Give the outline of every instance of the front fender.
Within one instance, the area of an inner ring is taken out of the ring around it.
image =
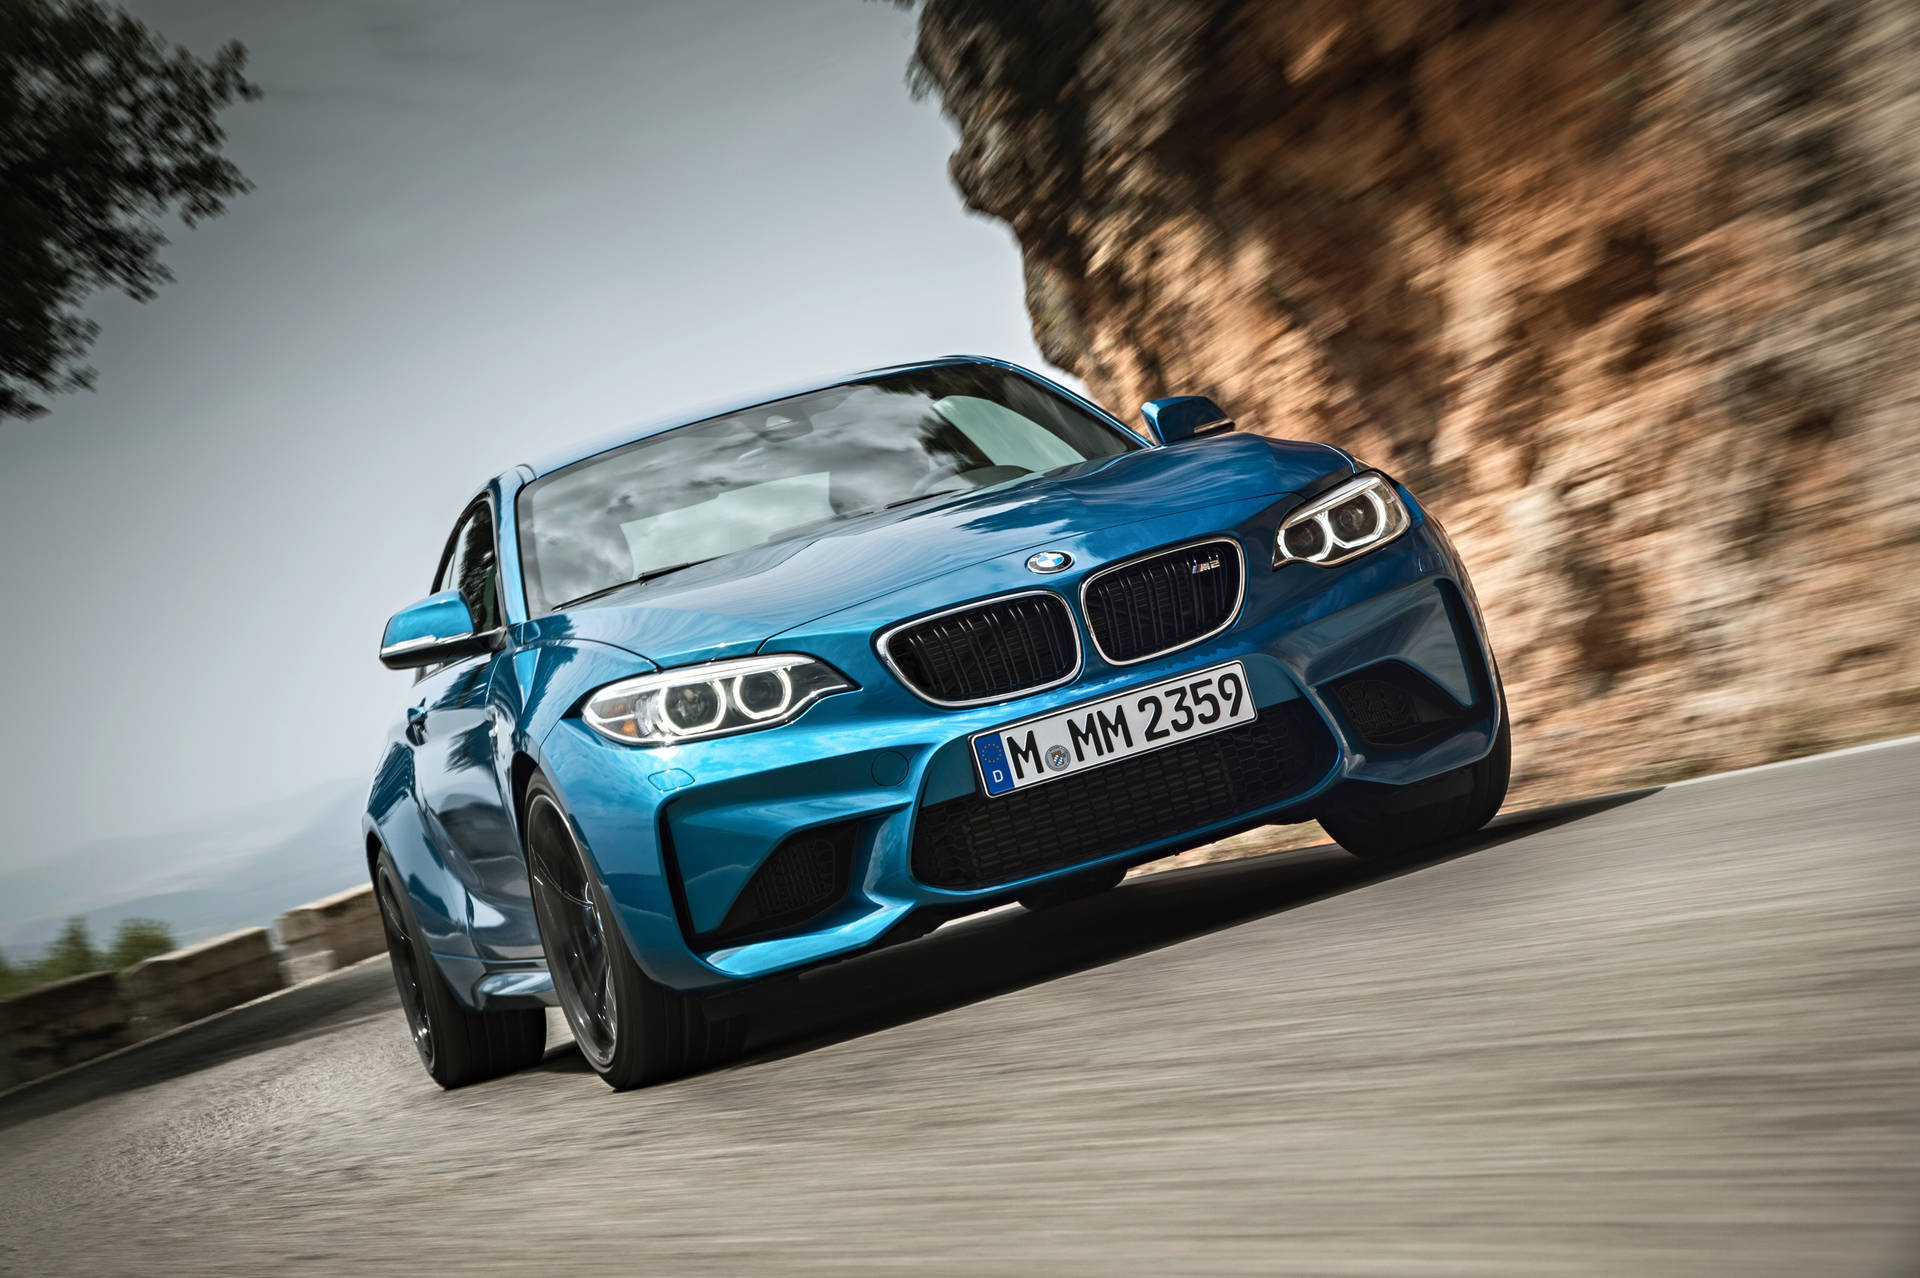
[[[533,641],[513,655],[513,668],[522,698],[516,726],[516,746],[537,757],[536,747],[586,694],[608,683],[657,670],[658,666],[640,655],[608,643],[571,638]]]

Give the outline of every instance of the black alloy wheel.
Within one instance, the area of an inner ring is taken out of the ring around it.
[[[494,1011],[480,1011],[461,1005],[433,960],[391,856],[382,850],[374,866],[375,893],[394,977],[411,1039],[428,1074],[443,1087],[452,1088],[517,1071],[540,1061],[545,1053],[546,1023],[544,1009],[517,1007]]]
[[[724,1061],[738,1054],[745,1042],[744,1015],[715,1016],[699,995],[681,993],[654,980],[639,965],[614,920],[612,903],[594,873],[592,861],[546,780],[536,774],[525,794],[522,825],[534,910],[557,999],[584,1057],[606,1083],[617,1090],[655,1083]]]
[[[1400,788],[1367,783],[1346,786],[1332,806],[1316,815],[1322,827],[1344,849],[1361,858],[1389,861],[1412,858],[1438,845],[1477,832],[1497,814],[1506,797],[1511,773],[1511,732],[1503,693],[1500,702],[1500,723],[1491,750],[1479,761]]]
[[[399,995],[411,1038],[424,1066],[431,1076],[435,1071],[436,1055],[433,1021],[425,996],[419,963],[404,913],[395,896],[395,888],[390,874],[383,872],[378,876],[377,895],[385,938]]]
[[[526,833],[529,872],[537,921],[547,954],[549,970],[564,1013],[585,1058],[603,1075],[613,1064],[619,1045],[619,998],[615,980],[611,945],[621,942],[609,937],[593,898],[583,858],[569,822],[549,793],[535,792],[527,804]]]

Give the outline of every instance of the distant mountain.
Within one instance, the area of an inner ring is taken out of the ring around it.
[[[282,911],[366,880],[359,828],[366,785],[342,780],[289,799],[249,807],[211,826],[103,841],[0,876],[0,950],[16,961],[35,958],[71,915],[85,918],[97,944],[106,942],[123,918],[138,916],[156,918],[169,925],[182,945],[244,927],[267,925]]]

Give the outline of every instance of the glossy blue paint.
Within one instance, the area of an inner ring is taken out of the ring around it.
[[[381,846],[391,855],[412,899],[416,919],[430,949],[437,953],[472,956],[472,948],[464,924],[466,913],[464,891],[428,842],[414,795],[411,752],[396,729],[382,757],[363,822],[363,836],[367,841],[370,869],[373,856]]]
[[[514,748],[524,754],[537,754],[537,744],[561,718],[576,711],[579,698],[589,691],[613,682],[653,671],[658,666],[626,648],[567,634],[564,615],[514,627],[509,633],[520,635],[528,650],[541,654],[533,681],[521,686],[523,705],[515,717]]]
[[[535,768],[550,781],[615,908],[619,928],[644,970],[676,989],[710,989],[860,951],[919,908],[977,909],[1007,899],[1022,883],[969,894],[928,888],[909,873],[912,822],[921,805],[970,793],[978,784],[966,745],[969,734],[1232,658],[1244,662],[1259,707],[1304,700],[1338,742],[1338,759],[1314,787],[1283,804],[1106,858],[1130,865],[1269,819],[1308,819],[1316,799],[1346,779],[1410,783],[1484,756],[1497,728],[1497,706],[1478,693],[1496,680],[1467,577],[1444,533],[1403,489],[1414,526],[1391,544],[1330,569],[1298,562],[1272,567],[1278,522],[1306,499],[1356,473],[1353,459],[1328,446],[1228,434],[1149,446],[1043,477],[835,524],[529,620],[520,583],[513,499],[529,479],[599,449],[502,474],[485,488],[496,513],[506,631],[500,649],[452,663],[414,684],[376,775],[365,828],[399,866],[428,940],[458,996],[484,1007],[545,996],[519,838],[518,794]],[[1145,550],[1221,533],[1239,540],[1247,583],[1240,613],[1224,632],[1182,650],[1125,667],[1108,666],[1088,642],[1082,671],[1064,686],[979,707],[937,708],[908,691],[877,656],[875,635],[902,620],[1008,591],[1051,589],[1074,606],[1086,576]],[[577,707],[595,689],[639,673],[758,652],[799,652],[828,661],[857,683],[777,728],[656,749],[614,744],[583,726]],[[853,882],[839,904],[803,928],[763,940],[701,949],[691,938],[716,928],[775,845],[799,830],[854,821]],[[1330,680],[1390,657],[1410,665],[1481,714],[1464,729],[1425,748],[1369,756],[1322,693]],[[1026,563],[1042,549],[1070,557],[1065,569],[1039,576]]]
[[[1196,396],[1179,396],[1151,400],[1142,405],[1141,413],[1150,437],[1162,445],[1181,442],[1199,435],[1210,434],[1233,429],[1232,419],[1212,399]]]
[[[381,653],[401,651],[414,646],[466,637],[474,633],[474,622],[465,601],[456,589],[436,593],[405,608],[391,617],[385,627],[381,642]]]

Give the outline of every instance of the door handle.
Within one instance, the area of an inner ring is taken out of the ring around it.
[[[424,744],[426,733],[425,728],[427,717],[427,712],[424,706],[414,706],[407,709],[406,714],[407,724],[406,735],[411,742],[416,745]]]

